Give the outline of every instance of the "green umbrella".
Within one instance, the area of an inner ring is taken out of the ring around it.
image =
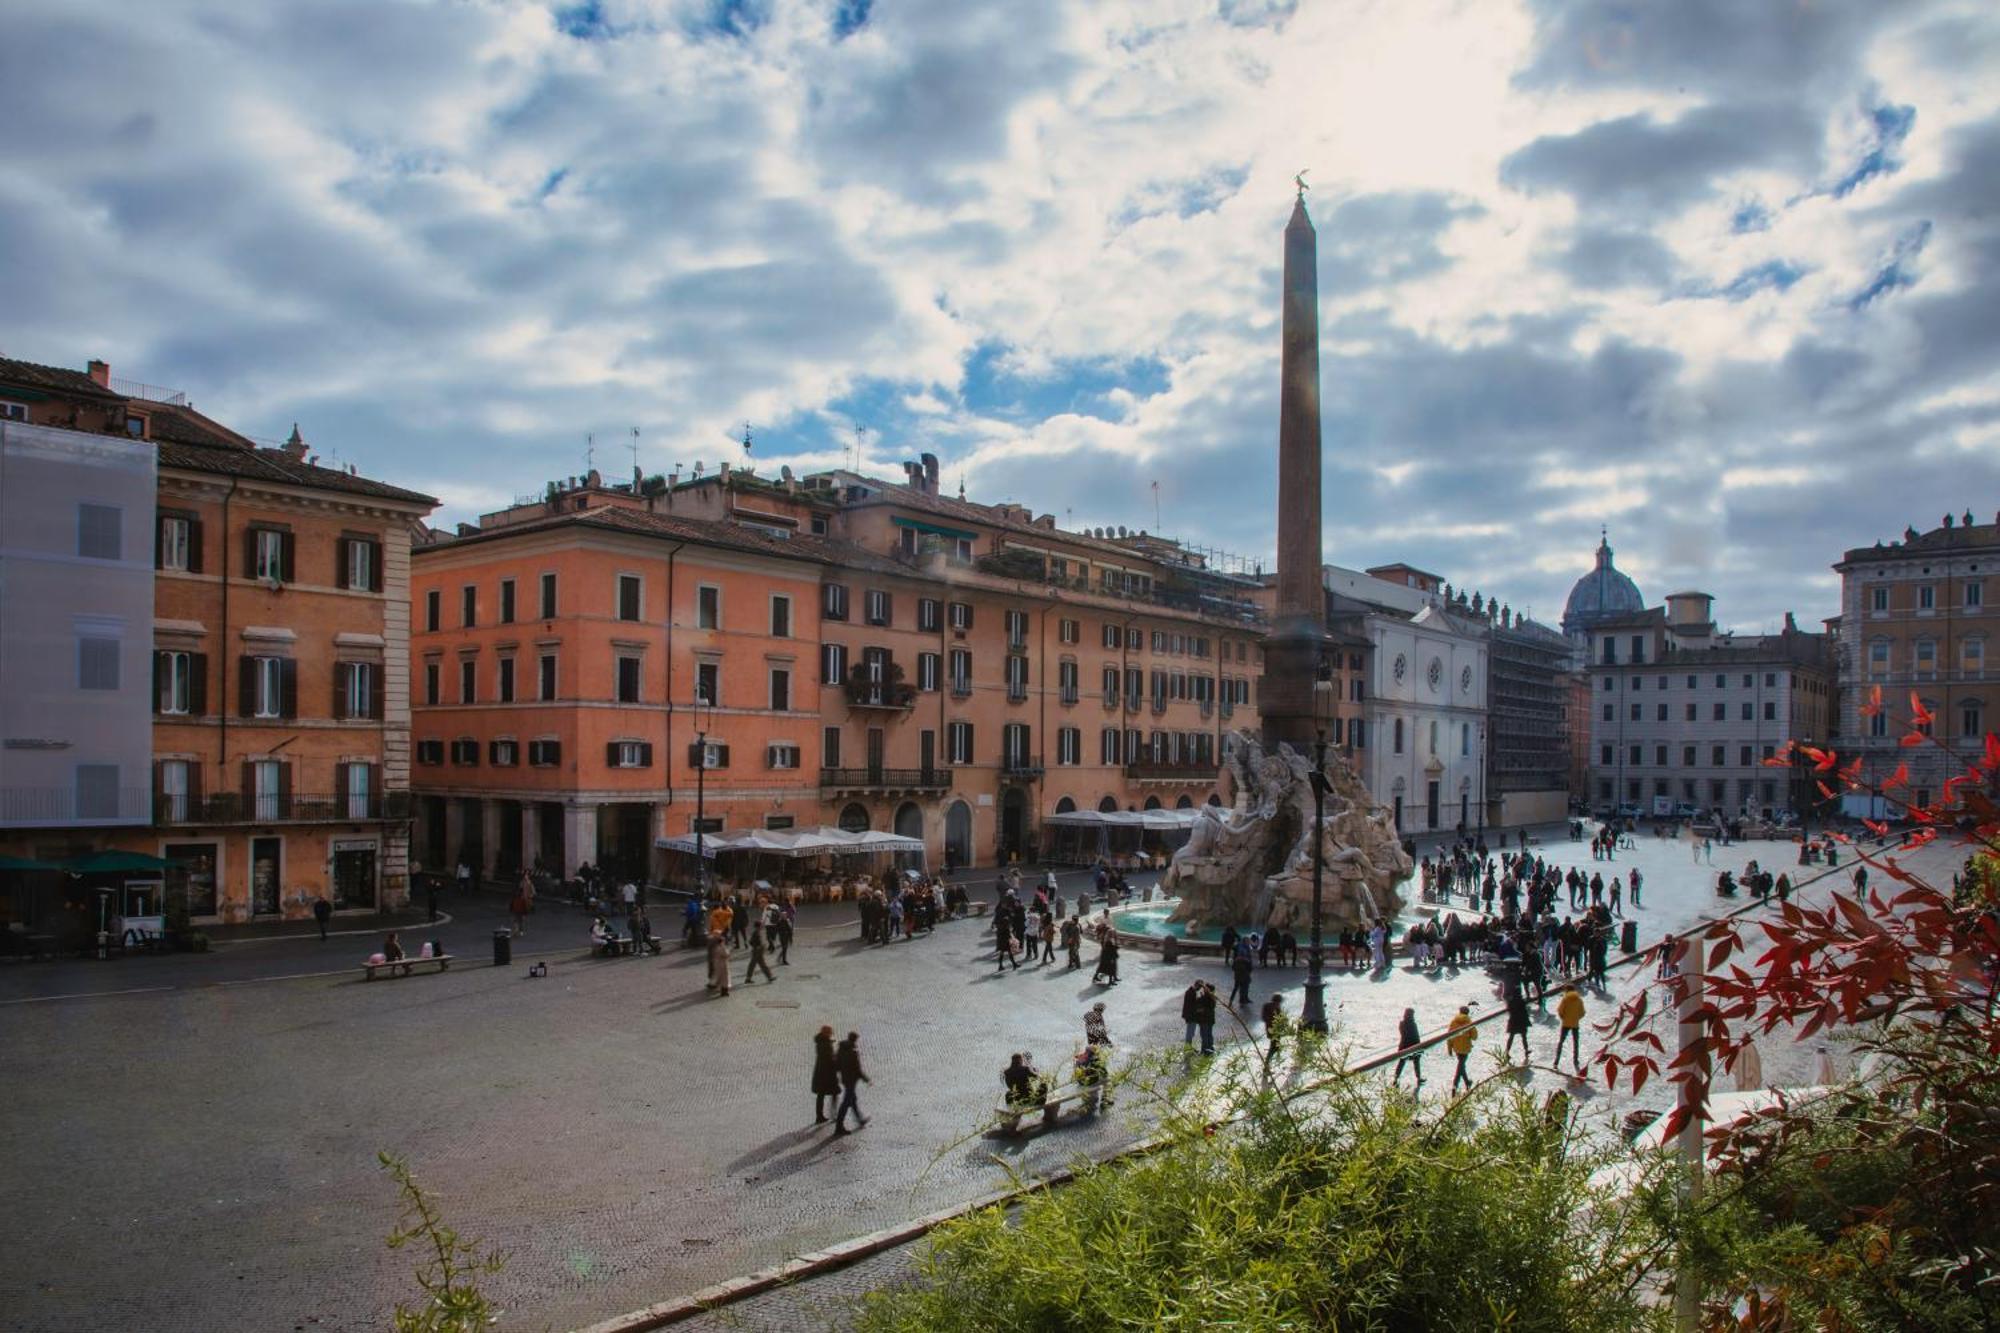
[[[58,871],[64,868],[60,865],[0,854],[0,872],[15,871],[21,872],[42,871]]]
[[[162,872],[183,863],[136,852],[109,850],[74,859],[65,863],[64,868],[76,875],[136,872]]]

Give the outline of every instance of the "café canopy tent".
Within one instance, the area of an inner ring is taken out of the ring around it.
[[[1146,857],[1163,855],[1186,841],[1205,807],[1132,811],[1068,811],[1043,817],[1048,832],[1046,858],[1067,864],[1085,864],[1101,857],[1113,859],[1131,855]]]
[[[906,853],[921,856],[925,849],[921,839],[877,831],[852,832],[829,826],[801,829],[725,831],[701,836],[701,855],[711,859],[723,853],[746,852],[795,860],[830,855]],[[692,834],[657,839],[657,848],[691,854],[696,852],[696,838]]]
[[[1059,826],[1129,828],[1156,831],[1191,830],[1201,814],[1201,808],[1161,809],[1139,811],[1073,811],[1049,815],[1044,818],[1045,824]]]

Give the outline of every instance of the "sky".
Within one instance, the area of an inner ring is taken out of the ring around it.
[[[1650,601],[1687,586],[1715,593],[1718,620],[1746,633],[1835,614],[1839,553],[1966,511],[1993,522],[2000,493],[2000,12],[1986,0],[1474,0],[1007,0],[1004,4],[901,0],[126,0],[14,0],[0,58],[0,355],[75,367],[96,356],[260,439],[300,429],[320,456],[440,497],[442,522],[465,520],[587,466],[614,474],[735,465],[806,470],[850,463],[900,479],[900,459],[938,453],[947,488],[1055,514],[1063,526],[1146,528],[1266,563],[1273,560],[1281,236],[1302,171],[1319,237],[1326,559],[1354,567],[1402,560],[1552,621],[1603,529]]]

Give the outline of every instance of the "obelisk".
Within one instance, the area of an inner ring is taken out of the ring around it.
[[[1285,742],[1307,755],[1320,723],[1316,718],[1315,691],[1325,634],[1321,525],[1321,439],[1315,233],[1305,208],[1303,181],[1286,230],[1283,275],[1281,398],[1280,404],[1276,596],[1275,613],[1265,649],[1265,667],[1259,706],[1265,743]]]

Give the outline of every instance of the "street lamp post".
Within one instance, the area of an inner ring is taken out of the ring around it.
[[[703,705],[709,703],[697,682],[694,708],[697,731],[695,746],[697,777],[697,811],[695,823],[696,887],[697,898],[705,898],[708,877],[705,856],[705,776],[707,767],[706,734],[707,719],[703,717]]]
[[[1309,775],[1314,797],[1314,830],[1312,876],[1312,910],[1308,968],[1301,1028],[1322,1036],[1328,1031],[1322,963],[1322,904],[1324,857],[1323,834],[1324,800],[1330,785],[1325,774],[1326,741],[1324,728],[1316,734],[1314,764]]]

